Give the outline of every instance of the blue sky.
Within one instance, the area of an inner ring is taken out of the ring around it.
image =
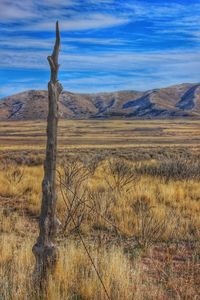
[[[55,20],[60,20],[61,39],[62,45],[60,56],[60,78],[65,90],[77,92],[92,92],[122,90],[144,90],[162,87],[185,82],[200,82],[200,0],[137,0],[24,0],[0,0],[0,98],[5,96],[29,89],[46,89],[49,78],[49,67],[46,57],[51,53],[54,41]]]

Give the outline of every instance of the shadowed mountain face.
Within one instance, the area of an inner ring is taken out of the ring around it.
[[[122,91],[110,93],[84,94],[73,93],[67,92],[63,92],[60,97],[59,109],[61,118],[72,119],[87,119],[92,118],[96,119],[103,118],[159,118],[200,116],[200,84],[182,84],[165,88],[152,90],[146,92],[128,91]],[[11,96],[4,98],[0,101],[0,120],[23,120],[44,119],[47,117],[48,103],[48,96],[47,91],[35,90],[30,90]]]

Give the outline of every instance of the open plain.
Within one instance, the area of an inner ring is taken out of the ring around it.
[[[121,148],[119,147],[128,148],[143,147],[147,148],[152,147],[181,147],[198,148],[200,144],[200,134],[199,119],[173,119],[167,120],[163,119],[159,120],[136,120],[62,120],[59,122],[58,143],[59,150],[63,150],[73,148]],[[19,150],[44,150],[46,133],[46,121],[14,121],[0,122],[0,151]]]

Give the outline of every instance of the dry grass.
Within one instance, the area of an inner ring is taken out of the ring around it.
[[[113,245],[108,248],[105,245],[100,247],[97,244],[86,239],[88,247],[104,283],[112,299],[198,299],[199,293],[199,268],[197,257],[199,254],[198,249],[192,246],[187,248],[180,244],[178,250],[175,245],[161,245],[151,248],[148,252],[136,254],[132,258],[131,253],[127,254],[123,251],[123,247]],[[31,250],[34,241],[35,235],[30,229],[29,234],[25,233],[27,220],[20,219],[20,230],[15,229],[7,233],[8,226],[2,228],[6,230],[1,234],[0,241],[0,295],[1,299],[39,299],[35,293],[32,283],[32,278],[31,276],[34,262]],[[106,299],[105,294],[99,281],[86,255],[82,246],[78,240],[69,239],[64,242],[60,242],[60,259],[56,269],[55,278],[50,278],[45,299],[95,299],[102,300]],[[16,219],[11,219],[9,228],[14,228],[12,224]]]
[[[48,285],[46,299],[105,299],[105,295],[93,269],[91,267],[83,250],[79,244],[73,241],[69,241],[60,247],[60,259],[56,271],[55,278],[50,278]],[[1,299],[35,299],[37,298],[32,287],[31,272],[32,272],[33,258],[31,254],[31,248],[34,240],[29,238],[20,243],[14,235],[2,235],[0,250],[1,255],[0,266],[1,266],[0,279],[1,284],[0,289],[0,295]],[[95,257],[95,261],[101,274],[103,280],[110,294],[113,294],[112,299],[134,299],[131,289],[133,286],[133,279],[137,275],[135,270],[131,266],[127,257],[123,254],[121,250],[113,247],[109,250],[101,249],[101,253],[94,245],[90,244],[90,249],[91,255]],[[115,270],[117,267],[117,273]]]
[[[142,148],[134,150],[128,147],[126,149],[94,150],[86,151],[82,149],[69,151],[63,162],[63,151],[59,155],[59,173],[61,177],[64,197],[70,207],[76,221],[76,228],[71,220],[63,199],[58,175],[58,200],[57,213],[62,225],[57,240],[60,251],[60,258],[56,271],[55,278],[50,278],[45,299],[102,300],[106,299],[104,291],[79,239],[77,232],[81,232],[109,294],[111,299],[137,299],[165,299],[200,299],[200,248],[199,244],[200,234],[200,196],[199,169],[197,165],[199,158],[198,150],[187,150],[183,148],[151,149]],[[2,153],[0,167],[0,299],[39,299],[34,290],[31,276],[34,264],[34,260],[31,249],[38,233],[37,225],[41,198],[41,183],[43,175],[42,158],[44,153],[33,152],[18,152],[11,160],[10,153]],[[187,130],[195,125],[195,121],[190,124]],[[5,127],[11,126],[9,122]],[[65,185],[71,189],[66,189]]]
[[[60,120],[59,125],[59,132],[58,136],[59,142],[59,149],[61,150],[77,148],[104,148],[111,148],[156,147],[185,146],[194,148],[199,147],[199,139],[200,133],[199,124],[199,120],[179,119],[177,120],[146,120],[72,120]],[[9,122],[0,122],[0,150],[3,151],[43,150],[45,146],[46,128],[46,122],[42,121],[11,121]]]

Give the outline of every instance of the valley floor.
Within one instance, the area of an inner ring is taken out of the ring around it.
[[[200,141],[200,133],[199,120],[195,119],[172,119],[168,120],[60,120],[59,124],[58,141],[59,149],[61,150],[79,148],[117,148],[154,147],[187,147],[194,148],[199,147]],[[0,122],[0,151],[5,150],[43,150],[45,146],[46,126],[46,121],[18,121]]]

